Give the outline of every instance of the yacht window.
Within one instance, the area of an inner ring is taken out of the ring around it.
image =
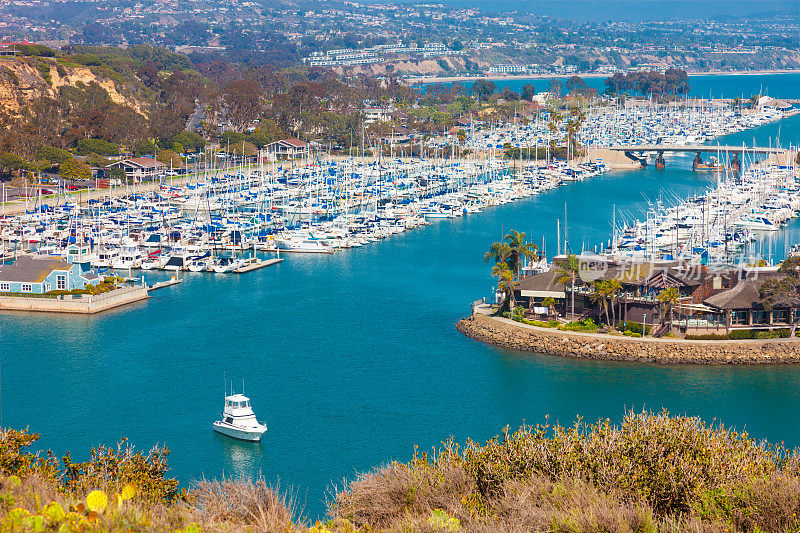
[[[231,424],[233,421],[234,420],[230,417],[226,417],[225,420],[225,422]]]

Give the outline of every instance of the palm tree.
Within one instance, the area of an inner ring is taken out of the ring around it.
[[[555,278],[556,283],[566,286],[569,283],[571,295],[571,321],[574,321],[574,289],[575,281],[579,273],[579,262],[577,256],[573,254],[568,254],[564,263],[559,265],[556,280]]]
[[[553,313],[553,308],[555,307],[556,303],[555,299],[552,297],[547,296],[543,299],[541,304],[542,306],[548,308],[548,312],[551,316]]]
[[[505,237],[510,253],[507,259],[509,266],[515,273],[518,280],[520,277],[520,267],[523,259],[533,259],[538,258],[538,247],[534,244],[525,242],[526,233],[512,230]]]
[[[457,133],[457,138],[459,146],[463,149],[463,147],[465,143],[467,138],[467,134],[466,133],[463,129],[459,129]]]
[[[509,267],[507,263],[503,262],[499,262],[492,268],[492,276],[498,278],[498,288],[505,296],[504,302],[508,301],[509,305],[509,309],[512,313],[515,308],[514,289],[515,283],[513,271]],[[502,310],[504,303],[499,306]]]
[[[618,297],[620,292],[622,288],[621,282],[613,277],[612,279],[606,280],[606,286],[608,297],[610,298],[610,302],[612,313],[613,324],[612,327],[616,327],[617,322],[616,317],[616,306]]]
[[[660,292],[657,298],[664,308],[664,312],[662,315],[662,324],[666,322],[666,317],[668,316],[671,323],[674,309],[679,301],[680,295],[677,288],[671,287],[665,289]]]
[[[611,323],[608,308],[607,298],[609,294],[609,289],[607,281],[603,280],[598,280],[593,283],[593,290],[590,294],[590,299],[597,304],[601,312],[605,312],[607,323],[610,327]]]
[[[484,261],[488,262],[492,260],[496,263],[505,262],[509,268],[517,279],[519,279],[519,272],[522,258],[530,259],[534,259],[538,258],[538,247],[534,244],[525,242],[525,233],[513,230],[504,237],[505,241],[492,243],[489,250],[484,255]]]
[[[490,248],[484,255],[484,262],[488,262],[492,259],[495,263],[506,262],[511,252],[510,248],[506,242],[493,242]]]

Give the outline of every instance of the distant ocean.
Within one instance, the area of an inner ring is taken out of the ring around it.
[[[475,7],[491,13],[518,11],[572,20],[598,22],[609,20],[627,20],[634,21],[722,17],[726,16],[741,17],[771,12],[798,14],[798,2],[789,0],[767,0],[755,2],[747,0],[559,0],[440,0],[443,4],[460,7]],[[427,0],[399,0],[403,3],[422,4],[431,2]]]
[[[690,96],[708,98],[730,98],[741,97],[746,99],[755,94],[765,94],[777,98],[800,98],[800,72],[773,74],[748,74],[726,75],[718,74],[689,76],[690,80]],[[550,83],[549,79],[543,78],[535,79],[508,79],[492,80],[500,92],[506,87],[515,92],[520,93],[524,85],[528,83],[532,84],[537,92],[547,91]],[[603,77],[584,77],[586,84],[602,93],[606,88]],[[461,82],[466,87],[470,87],[473,82]],[[565,79],[561,76],[562,84]]]

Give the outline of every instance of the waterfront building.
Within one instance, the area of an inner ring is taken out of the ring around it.
[[[558,281],[563,273],[559,265],[565,258],[560,256],[548,271],[525,277],[518,283],[515,295],[517,303],[528,309],[530,315],[536,318],[534,310],[544,309],[542,302],[548,297],[557,301],[556,310],[563,319],[578,319],[591,318],[599,323],[607,320],[595,293],[594,282],[615,279],[620,282],[621,288],[613,299],[607,297],[607,305],[616,307],[613,314],[619,323],[630,322],[652,325],[668,322],[672,328],[687,334],[728,334],[736,330],[773,330],[789,328],[800,320],[800,300],[785,298],[770,305],[760,296],[760,287],[767,279],[779,279],[785,276],[772,267],[740,269],[693,264],[680,264],[674,261],[654,262],[630,262],[620,263],[598,261],[593,257],[593,269],[582,272],[583,279],[578,277],[573,288]],[[678,295],[672,318],[664,316],[665,306],[657,297],[665,289],[675,289]]]
[[[105,167],[108,169],[119,169],[124,171],[128,181],[138,183],[145,181],[151,181],[167,169],[165,164],[150,157],[136,157],[115,162]]]
[[[308,143],[296,138],[287,138],[271,143],[266,146],[267,153],[272,156],[277,160],[288,160],[301,158],[306,156],[309,150]]]
[[[83,271],[80,265],[67,262],[59,258],[40,258],[23,254],[13,264],[0,266],[0,293],[21,293],[42,294],[54,290],[60,290],[69,291],[77,289],[84,289],[86,285],[98,279],[93,273]]]

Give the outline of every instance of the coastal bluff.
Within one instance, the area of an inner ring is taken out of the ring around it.
[[[675,339],[634,338],[602,334],[571,332],[527,325],[504,318],[475,314],[458,322],[455,327],[463,334],[478,341],[505,348],[571,358],[665,364],[745,364],[754,365],[800,363],[800,338],[782,339],[715,341],[698,341]]]

